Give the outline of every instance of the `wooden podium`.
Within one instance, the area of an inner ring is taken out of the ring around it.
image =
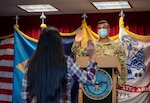
[[[111,73],[112,84],[111,99],[109,102],[110,103],[116,103],[116,80],[117,78],[116,73],[119,72],[119,73],[121,72],[121,68],[118,58],[115,56],[107,56],[103,57],[98,57],[97,56],[96,61],[98,64],[98,68],[101,68],[99,69],[103,68],[103,69],[108,71],[108,70],[110,71],[111,69],[112,75]],[[79,65],[83,68],[87,68],[88,63],[89,61],[89,57],[76,57],[76,60]],[[82,97],[85,97],[82,89],[82,84],[79,84],[78,100],[78,103],[86,103],[88,102],[84,102],[84,98]],[[97,100],[98,102],[92,101],[92,100],[88,103],[96,103],[100,102],[102,100]]]

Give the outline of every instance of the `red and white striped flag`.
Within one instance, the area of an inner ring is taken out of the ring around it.
[[[13,60],[14,56],[13,58],[14,54],[14,39],[13,37],[11,38],[4,39],[0,41],[0,103],[12,103],[12,97],[13,81]]]

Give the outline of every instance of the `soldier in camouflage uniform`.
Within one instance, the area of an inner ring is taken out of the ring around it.
[[[100,37],[100,39],[95,41],[94,40],[94,44],[96,49],[96,56],[102,56],[100,57],[107,56],[118,56],[121,66],[121,73],[122,74],[118,75],[117,80],[117,88],[121,88],[125,82],[126,80],[127,71],[126,64],[126,58],[125,51],[122,45],[121,44],[121,43],[115,41],[110,39],[109,37],[110,27],[107,21],[106,20],[103,20],[99,21],[97,26],[98,28],[98,33]],[[85,49],[81,47],[81,40],[83,39],[82,35],[82,31],[80,30],[76,35],[75,40],[73,44],[71,49],[75,57],[78,56],[88,56],[85,54],[87,54]],[[110,62],[112,62],[111,60]]]

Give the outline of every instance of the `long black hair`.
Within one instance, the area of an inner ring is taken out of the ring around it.
[[[62,41],[59,33],[57,29],[53,27],[48,27],[44,29],[43,29],[40,35],[39,42],[38,40],[37,48],[33,56],[32,57],[29,61],[29,65],[28,69],[27,77],[29,88],[29,95],[32,97],[36,97],[38,103],[58,103],[59,100],[61,96],[65,93],[66,93],[66,75],[67,67],[66,60],[64,55],[64,51]]]

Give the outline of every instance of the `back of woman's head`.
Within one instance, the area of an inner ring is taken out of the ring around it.
[[[30,89],[30,95],[32,96],[36,96],[39,103],[56,103],[60,97],[62,93],[64,93],[66,89],[65,88],[66,84],[66,80],[65,76],[66,74],[66,62],[64,54],[63,46],[60,35],[57,29],[53,27],[44,28],[40,35],[39,41],[35,53],[31,59],[29,63],[28,77],[28,81]]]
[[[53,54],[58,53],[60,52],[61,54],[64,53],[63,47],[60,35],[57,29],[53,27],[49,27],[47,28],[46,28],[42,31],[40,36],[39,41],[37,48],[38,51],[43,51],[41,52],[46,51],[44,52],[49,51],[51,51],[51,53],[55,53]]]

